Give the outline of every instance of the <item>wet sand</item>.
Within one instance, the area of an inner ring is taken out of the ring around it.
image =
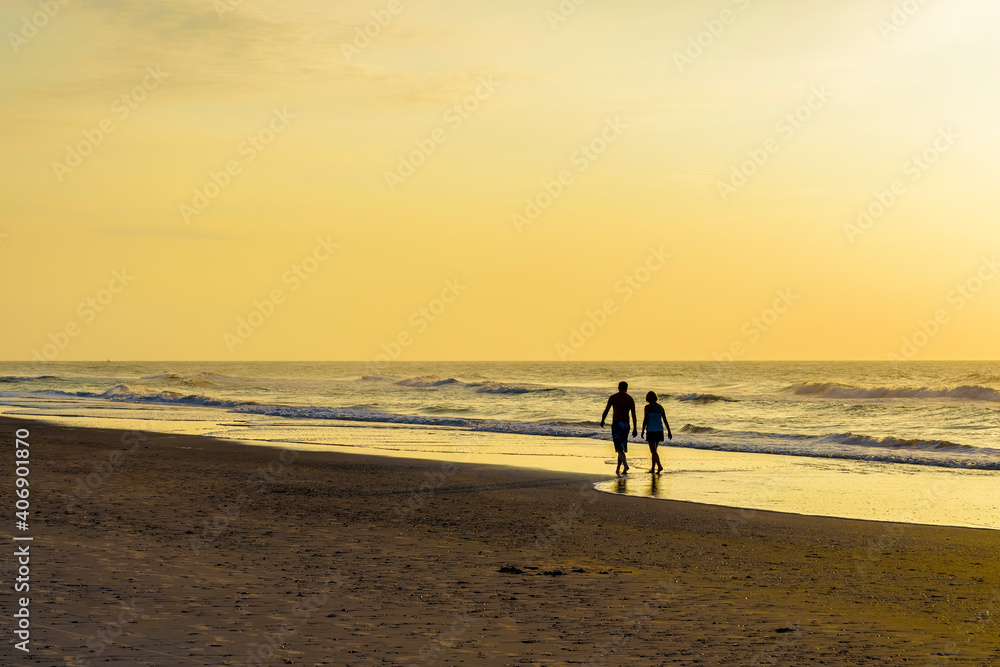
[[[47,665],[400,665],[510,664],[773,665],[985,665],[1000,662],[1000,633],[993,617],[1000,612],[1000,532],[819,518],[596,493],[592,477],[519,469],[273,449],[197,437],[69,428],[3,418],[0,423],[9,451],[19,425],[32,433],[32,663]],[[8,547],[2,561],[6,581],[15,566]],[[2,597],[3,613],[12,614],[14,592]],[[11,471],[2,496],[13,506]]]

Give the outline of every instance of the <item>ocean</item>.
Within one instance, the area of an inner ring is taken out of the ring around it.
[[[0,413],[72,424],[207,435],[264,444],[386,452],[451,460],[479,460],[520,466],[614,472],[609,429],[599,426],[602,410],[621,379],[627,381],[641,420],[645,393],[657,392],[675,435],[663,463],[676,474],[667,493],[656,485],[603,483],[602,490],[677,498],[684,487],[676,462],[687,461],[700,470],[702,483],[707,473],[760,470],[745,463],[765,460],[772,475],[807,469],[853,476],[878,474],[902,481],[920,473],[924,489],[933,470],[962,475],[959,486],[992,489],[994,472],[1000,469],[1000,362],[396,362],[380,364],[368,362],[54,362],[0,364]],[[771,492],[755,504],[764,508],[872,518],[869,514],[787,504],[781,493]],[[997,497],[991,490],[981,508],[961,510],[946,523],[993,526],[994,516],[983,517]],[[723,476],[710,478],[720,498],[697,497],[701,501],[754,507],[741,490],[719,491]],[[629,446],[633,456],[649,458],[645,444],[636,438]],[[694,452],[727,453],[723,458]]]

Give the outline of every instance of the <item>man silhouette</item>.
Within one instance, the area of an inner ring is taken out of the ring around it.
[[[601,425],[603,429],[609,411],[613,409],[612,416],[611,432],[615,450],[619,456],[616,468],[616,475],[627,473],[629,469],[626,458],[629,424],[629,413],[631,413],[632,433],[633,438],[637,436],[637,424],[635,402],[627,393],[628,383],[623,381],[618,384],[619,392],[609,397],[607,404],[602,415]]]

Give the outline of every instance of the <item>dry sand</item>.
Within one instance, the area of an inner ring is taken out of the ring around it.
[[[641,665],[978,665],[999,664],[1000,567],[996,566],[1000,532],[867,522],[750,511],[595,493],[586,477],[515,469],[320,453],[298,453],[194,437],[77,429],[0,418],[9,452],[18,425],[32,432],[32,653],[29,659],[10,647],[5,664],[232,665],[628,664]],[[7,547],[2,563],[9,582],[13,548]],[[2,598],[3,612],[11,618],[14,592]],[[10,467],[2,497],[12,507]],[[89,494],[74,490],[90,474]]]

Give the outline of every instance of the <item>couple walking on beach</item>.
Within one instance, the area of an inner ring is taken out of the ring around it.
[[[610,396],[602,416],[601,425],[603,429],[609,411],[612,411],[611,435],[618,458],[615,475],[627,473],[629,469],[626,459],[629,425],[629,419],[631,415],[632,433],[633,438],[637,435],[637,424],[635,402],[627,393],[628,383],[623,381],[618,384],[619,392]],[[642,424],[643,437],[646,437],[651,454],[652,464],[651,473],[659,474],[663,469],[657,450],[659,444],[663,442],[664,428],[668,438],[672,440],[672,434],[663,408],[657,401],[657,396],[653,391],[649,391],[646,396],[647,403],[644,410],[644,418]]]

